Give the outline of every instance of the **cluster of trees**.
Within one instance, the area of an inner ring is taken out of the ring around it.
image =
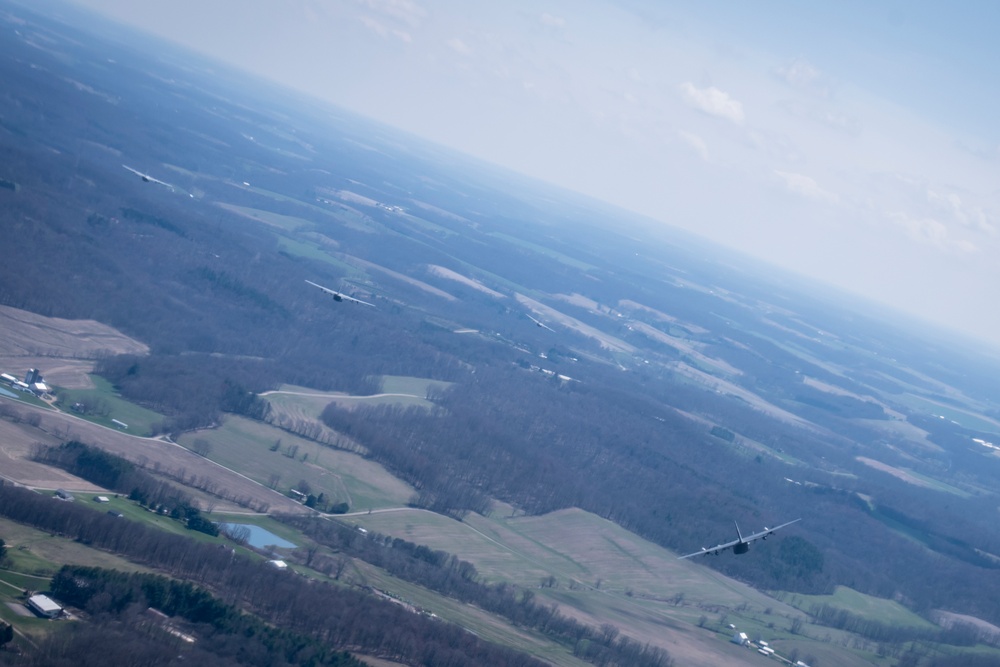
[[[112,608],[135,601],[135,587],[145,591],[160,590],[169,599],[171,590],[178,590],[180,599],[160,603],[169,608],[172,603],[201,609],[211,618],[226,616],[226,605],[234,606],[285,632],[307,637],[335,650],[349,649],[419,665],[522,667],[540,667],[544,664],[516,651],[491,644],[458,627],[410,611],[361,591],[325,584],[270,567],[265,562],[241,556],[217,545],[202,543],[127,520],[117,519],[72,503],[53,503],[50,499],[26,489],[0,484],[0,516],[122,555],[132,561],[163,571],[170,577],[210,588],[215,602],[187,587],[175,589],[165,580],[143,589],[142,579],[129,580],[119,573],[97,574],[95,581],[123,582],[122,604],[114,605],[115,595],[96,595],[90,603]],[[80,571],[71,569],[60,585],[70,586]],[[273,657],[268,655],[248,664],[267,664]]]
[[[143,506],[170,516],[184,523],[187,528],[215,536],[219,534],[217,526],[202,515],[189,494],[168,483],[158,479],[123,458],[77,441],[69,441],[57,447],[36,447],[33,456],[34,460],[58,467],[100,486],[125,495]]]
[[[637,642],[608,629],[591,627],[559,613],[555,606],[539,604],[531,590],[504,583],[486,584],[479,582],[475,566],[450,554],[401,539],[374,533],[364,535],[347,526],[311,517],[285,516],[281,520],[301,530],[317,542],[345,555],[371,563],[399,578],[416,583],[463,602],[470,603],[507,619],[516,625],[532,629],[573,647],[575,655],[597,665],[628,665],[638,667],[669,667],[672,663],[668,653],[662,649]],[[314,563],[317,567],[327,570],[337,566]]]
[[[492,496],[535,514],[573,505],[596,513],[665,546],[682,551],[721,540],[718,526],[730,526],[733,518],[756,516],[757,528],[788,518],[803,517],[802,528],[782,536],[777,546],[757,547],[754,558],[721,558],[712,563],[723,571],[766,589],[830,594],[837,583],[887,598],[903,589],[910,606],[919,611],[943,607],[968,610],[994,620],[1000,617],[995,601],[977,582],[995,570],[974,549],[996,553],[996,532],[980,525],[989,513],[987,498],[949,496],[949,503],[926,507],[918,533],[934,551],[914,549],[912,541],[885,530],[886,516],[859,499],[859,494],[878,497],[880,507],[923,507],[928,491],[889,479],[852,460],[856,450],[819,439],[816,433],[760,415],[745,420],[769,446],[829,467],[833,462],[857,473],[852,477],[789,468],[769,457],[734,454],[729,445],[666,406],[697,413],[711,412],[723,399],[686,387],[648,397],[611,378],[600,385],[552,382],[510,367],[479,370],[475,380],[436,397],[437,412],[382,406],[347,410],[331,405],[321,415],[327,425],[367,448],[367,454],[419,488],[418,504],[444,512],[481,511]],[[877,566],[888,558],[895,565],[890,569]],[[808,485],[785,479],[803,476]],[[924,576],[933,567],[937,577]]]
[[[0,648],[13,640],[14,636],[13,626],[6,622],[0,621]]]
[[[93,616],[120,619],[125,623],[142,619],[147,626],[157,626],[165,623],[160,616],[142,612],[150,608],[169,616],[171,624],[183,623],[188,633],[198,638],[195,644],[204,652],[242,664],[264,664],[311,665],[318,667],[356,667],[362,664],[344,651],[332,650],[314,638],[270,626],[258,618],[241,612],[237,606],[224,603],[204,589],[159,575],[128,573],[92,567],[64,566],[53,578],[50,589],[56,598]],[[169,642],[176,652],[177,642]]]
[[[866,639],[890,645],[898,646],[907,642],[920,641],[946,644],[954,646],[973,646],[979,643],[988,643],[995,644],[1000,638],[970,624],[956,623],[947,628],[924,628],[885,623],[824,603],[811,606],[808,612],[815,622],[830,627],[846,631]]]

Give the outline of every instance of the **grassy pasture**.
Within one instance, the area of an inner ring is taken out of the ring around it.
[[[140,567],[114,555],[93,549],[75,541],[60,537],[16,523],[4,518],[0,518],[0,533],[8,548],[7,552],[8,560],[5,564],[7,570],[25,575],[49,578],[54,575],[63,564],[106,567],[127,571],[147,571]]]
[[[281,236],[278,239],[278,244],[281,250],[290,255],[321,261],[333,265],[339,266],[343,264],[337,261],[319,244],[315,242],[293,240],[287,237]]]
[[[719,660],[739,660],[747,651],[729,644],[731,622],[750,636],[763,638],[785,647],[820,656],[828,645],[812,638],[829,636],[837,646],[832,664],[851,666],[879,664],[871,653],[845,651],[843,642],[850,642],[849,634],[805,622],[802,635],[789,633],[793,619],[807,620],[802,610],[812,603],[788,605],[692,561],[679,561],[673,553],[644,540],[603,519],[574,508],[542,516],[510,516],[509,510],[486,518],[472,514],[460,522],[425,511],[400,510],[350,516],[344,519],[373,530],[446,551],[474,564],[484,581],[509,581],[534,590],[541,600],[559,605],[560,612],[594,626],[610,622],[635,639],[666,647],[680,664],[707,664]],[[880,614],[891,608],[903,613],[897,620],[908,623],[916,617],[895,603],[871,598],[872,613]],[[407,593],[415,603],[441,614],[415,592]],[[540,581],[551,574],[557,580],[554,588],[539,588]],[[709,620],[705,628],[696,627],[703,615]],[[388,590],[405,590],[384,582]]]
[[[387,375],[382,377],[381,389],[383,393],[409,394],[414,396],[425,397],[430,389],[443,390],[451,387],[454,383],[423,378],[404,376],[395,376]]]
[[[408,213],[404,213],[399,217],[411,224],[412,227],[418,230],[429,233],[437,237],[450,237],[457,234],[452,230],[412,214]]]
[[[216,203],[219,207],[236,214],[286,231],[293,232],[300,229],[313,227],[315,223],[303,218],[281,214],[261,209],[225,203]]]
[[[974,413],[969,409],[958,408],[936,401],[913,394],[907,393],[894,397],[897,401],[912,409],[918,410],[950,420],[964,428],[992,433],[1000,435],[1000,425],[995,421]]]
[[[746,603],[758,609],[783,607],[772,598],[689,561],[678,561],[676,555],[633,534],[612,523],[581,510],[568,509],[541,516],[506,517],[470,515],[461,522],[425,511],[403,510],[350,516],[348,520],[371,530],[399,537],[451,553],[474,564],[484,581],[510,581],[526,587],[537,587],[543,577],[555,575],[558,591],[582,591],[581,604],[590,605],[609,597],[626,598],[632,603],[643,600],[655,603],[668,601],[681,592],[687,600],[699,600],[710,604],[733,607]]]
[[[89,415],[82,415],[82,417],[94,423],[111,428],[116,428],[111,419],[117,419],[128,425],[127,433],[142,436],[150,436],[154,425],[163,421],[165,416],[124,400],[115,392],[113,386],[105,379],[96,375],[89,375],[94,384],[94,389],[64,389],[59,391],[59,408],[69,410],[74,403],[86,401],[101,402],[111,410],[107,416]]]
[[[833,595],[820,595],[816,596],[796,594],[791,594],[786,597],[786,602],[799,609],[807,611],[814,605],[825,604],[874,621],[893,626],[932,629],[938,627],[910,611],[895,601],[873,597],[843,586],[838,586]]]
[[[404,602],[418,607],[434,614],[445,621],[456,623],[483,639],[505,645],[518,647],[558,667],[584,667],[589,664],[572,656],[567,648],[534,632],[514,627],[502,619],[491,615],[475,606],[440,596],[419,586],[393,577],[363,562],[355,562],[355,577],[380,590],[390,591]]]
[[[210,447],[208,458],[263,484],[269,484],[273,475],[279,476],[278,489],[285,491],[298,485],[300,480],[306,480],[316,495],[323,492],[335,502],[349,502],[353,511],[405,505],[415,493],[411,487],[392,476],[380,466],[355,454],[329,448],[293,435],[269,425],[243,418],[228,416],[219,428],[184,434],[178,442],[191,450],[199,438],[207,441]],[[281,445],[274,451],[270,450],[279,440]]]
[[[564,254],[546,246],[544,246],[513,236],[497,232],[494,232],[489,235],[503,240],[515,245],[523,247],[546,257],[553,259],[571,267],[576,268],[582,271],[589,271],[597,268],[592,265]]]

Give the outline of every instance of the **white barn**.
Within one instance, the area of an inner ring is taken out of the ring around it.
[[[38,594],[29,598],[27,604],[30,609],[40,616],[47,618],[57,618],[62,612],[62,607],[45,595]]]

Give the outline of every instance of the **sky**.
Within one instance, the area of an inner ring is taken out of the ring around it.
[[[348,109],[482,159],[635,211],[796,272],[1000,346],[1000,42],[1000,3],[876,0],[796,1],[550,0],[169,0],[73,0],[80,5]]]

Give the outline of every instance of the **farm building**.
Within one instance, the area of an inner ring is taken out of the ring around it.
[[[737,632],[739,633],[735,633],[730,641],[735,644],[742,646],[746,646],[749,642],[749,639],[746,633],[742,632]]]
[[[44,595],[38,594],[29,598],[27,604],[30,609],[37,614],[45,618],[55,618],[62,614],[62,608],[56,602]]]

